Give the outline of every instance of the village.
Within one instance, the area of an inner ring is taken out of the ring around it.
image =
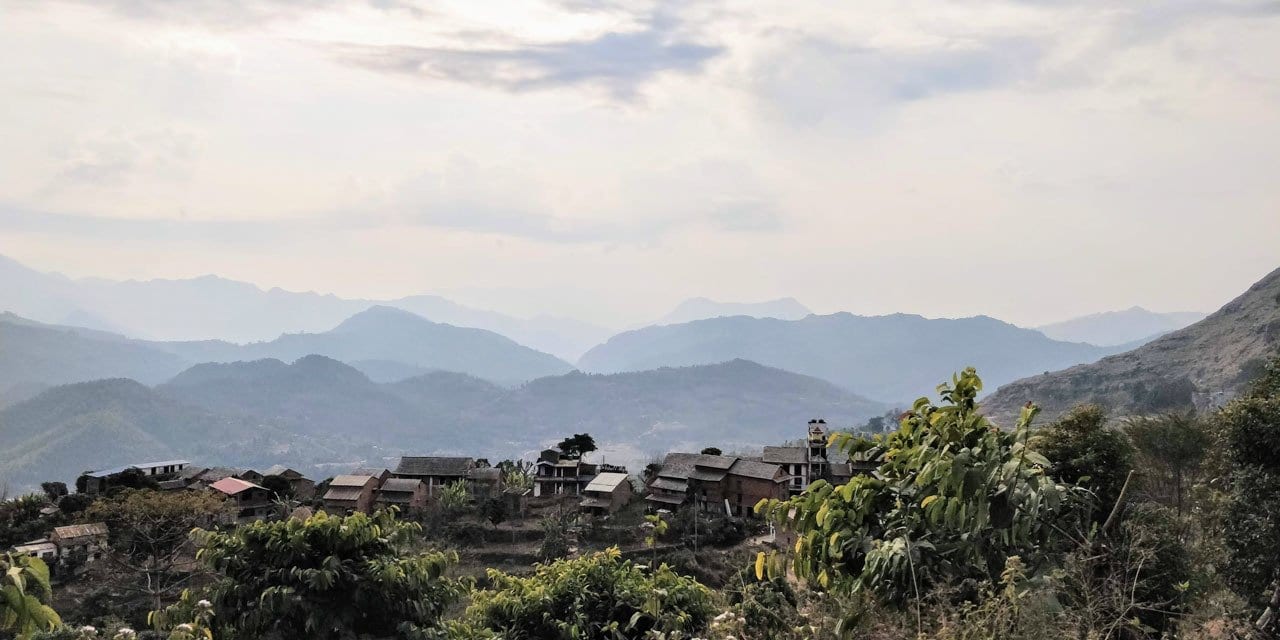
[[[642,552],[646,515],[678,521],[667,551],[688,545],[687,520],[692,523],[692,540],[731,545],[766,530],[752,509],[760,500],[798,495],[819,478],[840,484],[855,474],[869,472],[875,465],[854,460],[835,460],[827,448],[829,433],[825,420],[811,419],[795,444],[764,447],[759,455],[727,455],[712,446],[697,453],[673,452],[636,474],[621,466],[588,461],[596,445],[589,434],[577,434],[542,452],[533,462],[505,460],[493,466],[486,458],[459,456],[403,456],[393,468],[359,468],[319,481],[280,465],[260,470],[202,466],[185,459],[143,462],[86,472],[76,480],[74,494],[55,483],[41,514],[53,516],[72,502],[90,502],[131,491],[214,498],[221,507],[194,524],[207,528],[223,528],[285,518],[305,519],[320,511],[335,516],[394,509],[400,519],[422,523],[425,537],[445,541],[475,560],[475,567],[499,565],[514,570],[597,546],[616,545],[631,553]],[[51,527],[43,537],[14,544],[10,552],[42,559],[51,567],[55,582],[74,581],[111,553],[113,542],[127,532],[113,532],[107,522],[83,521],[87,511],[81,507],[71,523]]]

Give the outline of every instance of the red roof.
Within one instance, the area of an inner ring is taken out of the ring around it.
[[[253,483],[233,477],[226,477],[211,484],[209,487],[227,495],[235,495],[244,491],[252,489],[261,489],[266,491],[265,488]]]

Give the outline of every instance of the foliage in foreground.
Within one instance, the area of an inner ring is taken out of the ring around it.
[[[896,432],[864,439],[841,433],[833,434],[830,445],[880,462],[876,476],[859,476],[838,487],[818,480],[803,494],[786,501],[764,500],[755,509],[798,535],[792,566],[796,575],[829,590],[872,591],[890,603],[901,604],[919,597],[934,585],[970,580],[997,580],[1010,557],[1016,555],[1033,568],[1048,557],[1055,534],[1052,528],[1074,502],[1075,491],[1046,477],[1049,460],[1027,447],[1028,427],[1037,409],[1026,407],[1014,431],[1001,431],[975,410],[981,382],[972,367],[938,388],[943,404],[934,406],[927,398],[918,399]],[[757,558],[757,573],[777,575],[785,570],[780,556]]]
[[[441,553],[404,554],[401,543],[420,530],[416,524],[399,522],[390,511],[371,515],[357,514],[339,518],[320,513],[304,521],[256,522],[226,533],[198,532],[200,560],[218,576],[215,583],[198,594],[214,605],[213,630],[218,640],[306,638],[320,640],[370,635],[375,637],[426,636],[438,628],[443,610],[466,590],[462,584],[444,576],[446,569],[456,562],[456,555]],[[189,619],[191,595],[156,618],[157,627],[174,628],[169,621]]]
[[[43,629],[51,629],[62,622],[57,614],[48,604],[51,594],[49,569],[42,560],[19,554],[7,553],[0,556],[0,633],[9,632],[22,636]]]
[[[714,612],[712,591],[694,580],[678,575],[665,565],[652,570],[623,559],[617,547],[591,555],[538,566],[530,577],[516,577],[491,569],[488,573],[493,589],[476,592],[461,621],[454,629],[454,638],[502,638],[510,640],[553,638],[568,640],[586,640],[647,637],[654,634],[692,633],[704,629]]]

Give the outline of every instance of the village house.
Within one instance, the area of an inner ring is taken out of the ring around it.
[[[476,461],[469,457],[413,456],[403,456],[392,474],[395,478],[405,478],[422,480],[426,484],[428,499],[434,499],[442,488],[459,480],[467,481],[470,473],[476,468]]]
[[[236,474],[235,477],[250,482],[257,484],[261,484],[265,474],[264,474],[252,469],[249,469]]]
[[[411,478],[397,478],[393,477],[384,481],[376,492],[375,505],[379,508],[394,506],[398,507],[402,514],[421,510],[427,503],[427,487],[425,482],[419,479]]]
[[[344,514],[358,512],[369,513],[374,502],[375,493],[381,483],[378,476],[366,474],[348,474],[336,476],[329,484],[328,488],[322,499],[325,510],[333,514]]]
[[[234,510],[230,517],[235,523],[244,523],[263,519],[272,513],[274,506],[274,495],[267,489],[254,483],[234,477],[226,477],[209,485],[208,489],[223,495],[233,506]]]
[[[479,501],[501,497],[503,487],[501,470],[493,467],[476,467],[468,471],[467,480],[468,491],[473,500]]]
[[[146,462],[87,472],[82,475],[84,493],[93,494],[105,493],[110,487],[118,484],[123,475],[129,472],[137,473],[142,477],[158,481],[173,479],[190,465],[189,461],[183,460],[169,460],[156,462]]]
[[[263,477],[278,476],[284,478],[289,484],[292,490],[294,497],[305,500],[314,497],[315,491],[315,482],[307,478],[297,471],[282,465],[275,465],[262,472]]]
[[[579,505],[582,512],[594,515],[608,515],[616,512],[631,501],[633,492],[629,476],[625,473],[606,472],[598,474],[587,484],[583,491],[583,498]]]
[[[626,473],[625,467],[613,465],[588,463],[580,457],[566,456],[557,450],[549,449],[542,451],[535,466],[535,471],[533,495],[537,497],[559,495],[581,495],[586,487],[598,473]]]
[[[47,539],[40,539],[13,546],[12,552],[16,554],[44,560],[48,564],[55,562],[58,555],[58,547]]]
[[[836,461],[836,452],[828,452],[828,431],[825,419],[809,420],[804,446],[772,446],[764,448],[762,459],[765,463],[777,464],[787,471],[789,477],[787,485],[790,495],[799,495],[816,480],[823,479],[837,485],[847,483],[854,474],[868,474],[876,468],[874,463],[857,460]]]
[[[63,559],[71,557],[83,557],[87,563],[101,558],[102,554],[107,550],[109,530],[105,523],[91,523],[87,524],[70,525],[54,528],[48,539],[58,550],[58,558]]]
[[[753,507],[762,498],[786,498],[789,474],[779,465],[730,456],[686,453],[671,453],[666,456],[662,465],[648,485],[649,493],[646,499],[653,508],[673,509],[690,502],[702,511],[743,517],[753,515]]]

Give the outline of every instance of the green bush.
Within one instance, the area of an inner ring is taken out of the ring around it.
[[[507,640],[531,640],[549,638],[568,640],[609,640],[645,637],[647,633],[696,632],[704,629],[713,612],[711,590],[693,580],[680,576],[664,565],[653,571],[623,559],[616,547],[592,555],[538,566],[529,577],[510,576],[492,569],[488,573],[493,589],[474,593],[461,622],[454,629],[454,637],[482,637],[485,632]]]
[[[1073,409],[1055,422],[1040,430],[1032,440],[1033,448],[1045,456],[1051,464],[1047,471],[1050,476],[1061,482],[1085,487],[1094,493],[1096,500],[1095,518],[1104,519],[1115,503],[1133,465],[1134,451],[1123,433],[1107,427],[1107,415],[1099,405],[1082,405]]]

